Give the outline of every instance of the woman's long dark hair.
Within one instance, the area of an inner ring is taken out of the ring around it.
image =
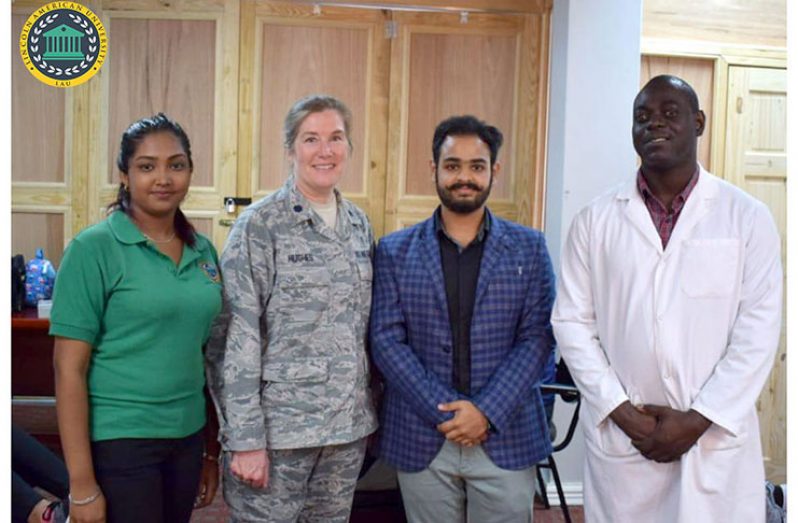
[[[122,136],[119,152],[116,163],[119,170],[124,174],[128,174],[130,160],[142,140],[148,135],[158,132],[170,132],[179,140],[188,160],[189,168],[193,170],[190,142],[188,136],[179,124],[169,118],[163,113],[159,113],[154,116],[138,120],[129,126]],[[175,231],[178,237],[189,246],[193,247],[196,239],[196,231],[178,206],[174,221]],[[130,199],[130,193],[121,181],[116,200],[108,206],[108,212],[119,210],[129,215],[131,214]]]

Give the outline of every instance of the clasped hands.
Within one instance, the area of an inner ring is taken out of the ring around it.
[[[438,430],[444,434],[447,439],[465,447],[471,447],[484,442],[487,438],[489,424],[487,419],[471,401],[463,400],[438,405],[439,410],[446,412],[454,412],[453,418],[438,425]],[[237,479],[253,488],[267,488],[269,479],[269,459],[266,449],[259,449],[250,451],[237,451],[233,452],[230,466],[231,472]]]
[[[676,461],[694,445],[711,424],[709,420],[695,410],[681,411],[664,406],[648,405],[635,407],[627,400],[611,413],[610,417],[632,441],[632,445],[647,459],[662,463]]]
[[[482,412],[471,402],[467,400],[459,400],[438,405],[439,410],[445,412],[454,412],[454,418],[437,425],[437,429],[445,435],[446,439],[464,447],[470,447],[481,444],[488,438],[489,422]]]

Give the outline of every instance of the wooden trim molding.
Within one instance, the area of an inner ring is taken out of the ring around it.
[[[488,3],[484,0],[388,0],[382,1],[376,0],[372,1],[354,0],[294,0],[295,3],[317,5],[322,9],[326,6],[332,6],[395,10],[433,11],[442,12],[462,11],[478,13],[505,14],[541,14],[551,11],[553,4],[553,0],[492,0]]]

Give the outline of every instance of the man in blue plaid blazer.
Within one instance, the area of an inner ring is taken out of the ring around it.
[[[396,467],[409,522],[513,522],[531,521],[534,490],[534,464],[551,453],[547,420],[537,383],[554,345],[549,319],[554,298],[554,275],[542,233],[497,217],[484,205],[501,165],[495,160],[503,138],[499,130],[469,115],[445,119],[435,130],[430,166],[442,205],[426,221],[382,238],[376,251],[370,336],[373,359],[385,379],[380,456]]]

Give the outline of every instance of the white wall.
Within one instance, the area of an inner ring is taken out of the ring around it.
[[[554,0],[552,19],[552,45],[545,232],[555,269],[559,273],[560,249],[565,240],[572,218],[586,203],[612,186],[633,176],[636,168],[636,158],[631,141],[632,104],[639,87],[640,69],[640,43],[642,0],[600,2],[593,0]],[[580,430],[568,448],[555,456],[569,502],[581,503],[581,485],[584,441]],[[559,433],[564,435],[572,408],[558,403],[554,410]],[[549,496],[553,502],[557,496]]]

